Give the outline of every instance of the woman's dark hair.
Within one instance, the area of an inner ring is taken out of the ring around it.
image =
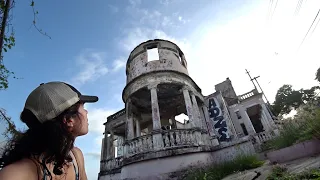
[[[52,179],[52,177],[45,164],[48,163],[54,163],[54,168],[53,173],[57,175],[61,175],[63,166],[72,161],[72,159],[69,154],[70,151],[73,147],[75,138],[68,129],[67,124],[62,120],[66,119],[67,121],[71,118],[79,115],[78,110],[80,106],[80,101],[62,113],[57,117],[49,121],[47,121],[41,124],[32,112],[26,109],[24,109],[20,116],[21,121],[25,123],[30,128],[20,135],[12,138],[7,145],[0,160],[0,169],[10,164],[25,158],[29,158],[37,161],[41,165],[40,167],[47,172]],[[39,157],[43,157],[40,161]]]

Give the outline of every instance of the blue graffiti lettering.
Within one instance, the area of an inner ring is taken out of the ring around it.
[[[218,107],[215,101],[216,100],[212,98],[210,99],[209,100],[209,107],[208,112],[209,110],[209,115],[210,119],[214,122],[214,127],[217,131],[219,135],[219,141],[226,141],[229,139],[227,135],[227,132],[228,130],[226,122],[224,118],[221,110],[220,107]]]

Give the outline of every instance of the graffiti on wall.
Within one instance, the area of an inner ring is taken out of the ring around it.
[[[208,108],[210,120],[213,121],[214,127],[217,133],[219,141],[226,141],[230,140],[230,136],[228,130],[227,124],[221,107],[220,106],[218,101],[217,98],[213,97],[212,96],[209,100],[209,108]]]

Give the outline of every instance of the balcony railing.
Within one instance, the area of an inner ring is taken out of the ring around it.
[[[126,142],[126,145],[127,155],[130,156],[137,154],[153,151],[157,150],[155,145],[154,144],[153,140],[153,136],[157,134],[161,134],[162,142],[162,144],[160,148],[164,149],[171,148],[191,146],[197,146],[207,144],[210,142],[208,134],[198,129],[173,129],[171,130],[162,131],[160,132],[146,135],[135,138]]]
[[[135,138],[125,142],[125,143],[118,145],[122,147],[124,156],[106,160],[102,160],[100,167],[100,172],[111,172],[120,168],[123,166],[123,159],[128,157],[128,158],[133,156],[139,154],[156,151],[159,150],[163,150],[175,148],[196,147],[202,145],[210,145],[210,137],[207,132],[199,129],[171,129],[173,130],[168,130],[156,132]],[[153,141],[154,136],[158,136],[158,139],[160,134],[160,141],[162,141],[160,148],[156,146]]]
[[[255,95],[258,94],[257,89],[256,91],[255,89],[251,91],[246,93],[239,96],[238,97],[239,100],[242,101]]]
[[[116,157],[118,158],[114,158],[106,160],[102,160],[100,163],[100,172],[106,172],[114,170],[122,167],[123,163],[123,157]]]
[[[277,135],[272,131],[265,132],[267,131],[263,132],[261,132],[254,135],[252,140],[254,144],[261,144],[274,138]]]

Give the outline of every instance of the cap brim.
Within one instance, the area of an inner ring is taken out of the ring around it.
[[[80,97],[80,101],[86,103],[93,103],[98,101],[100,99],[96,96],[91,96],[85,95],[81,95]]]

